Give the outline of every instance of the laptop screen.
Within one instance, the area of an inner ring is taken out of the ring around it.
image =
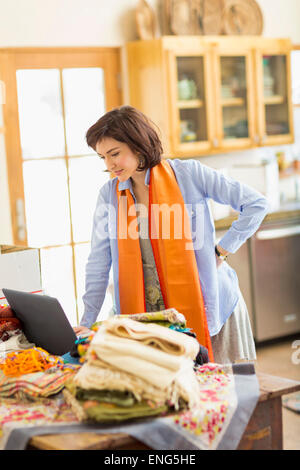
[[[57,299],[46,295],[34,294],[2,288],[3,292],[10,306],[21,323],[23,331],[28,341],[33,343],[38,347],[43,348],[51,354],[58,355],[63,355],[71,350],[77,337],[72,327],[69,322],[65,313]]]

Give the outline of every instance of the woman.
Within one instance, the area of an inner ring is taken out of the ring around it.
[[[221,363],[256,359],[255,348],[247,310],[239,288],[236,272],[226,263],[226,255],[233,253],[257,230],[267,211],[267,201],[260,193],[202,164],[198,160],[162,159],[162,147],[158,135],[149,119],[139,111],[129,106],[123,106],[109,112],[99,119],[87,132],[87,142],[104,161],[108,171],[116,176],[105,184],[100,190],[94,218],[90,253],[86,268],[86,291],[83,297],[85,308],[80,327],[73,328],[78,335],[92,325],[96,320],[105,296],[111,264],[113,268],[116,314],[135,313],[158,310],[173,307],[186,316],[187,324],[195,333],[199,343],[208,348],[210,360]],[[216,246],[214,225],[208,206],[208,198],[232,207],[239,212],[239,216]]]

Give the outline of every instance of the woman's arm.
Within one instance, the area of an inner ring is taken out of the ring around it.
[[[84,313],[79,326],[89,327],[95,322],[100,311],[104,300],[109,279],[109,275],[111,264],[111,256],[108,221],[108,205],[105,201],[103,194],[104,186],[100,191],[97,202],[93,220],[92,236],[91,241],[91,249],[86,266],[85,289],[85,294],[83,295],[84,309]]]
[[[219,171],[212,169],[196,160],[192,160],[193,163],[189,166],[191,178],[193,179],[193,184],[197,184],[202,191],[204,197],[210,198],[219,203],[229,205],[234,209],[239,212],[239,216],[237,220],[233,222],[231,226],[219,242],[218,247],[221,254],[235,253],[244,242],[256,232],[268,211],[269,206],[266,198],[259,192],[247,185],[225,176]]]

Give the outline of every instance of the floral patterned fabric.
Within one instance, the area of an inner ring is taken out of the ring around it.
[[[164,324],[165,322],[169,325],[170,324],[177,325],[183,328],[186,326],[186,321],[185,317],[174,308],[170,308],[168,309],[159,311],[147,312],[138,314],[126,315],[127,314],[122,315],[122,318],[129,318],[136,321],[145,322],[149,322],[160,323]]]
[[[17,399],[0,399],[0,449],[4,448],[11,431],[17,427],[33,426],[57,424],[76,423],[78,421],[71,409],[66,403],[62,396],[59,396],[54,399],[41,399],[37,402],[21,402]]]
[[[172,325],[181,329],[185,329],[186,325],[186,320],[183,314],[179,313],[175,308],[169,308],[164,310],[147,312],[135,314],[122,314],[122,318],[128,318],[136,321],[148,323],[154,323],[159,324],[162,326],[170,327]],[[92,330],[97,331],[98,327],[102,325],[105,320],[96,322],[92,326]],[[120,316],[116,316],[113,318],[117,318]]]
[[[253,364],[223,365],[209,363],[195,369],[200,388],[200,406],[191,410],[149,420],[140,419],[123,425],[113,424],[103,429],[101,425],[86,425],[77,421],[66,405],[60,404],[67,414],[57,415],[57,409],[43,408],[43,405],[48,406],[46,401],[39,405],[35,404],[32,408],[12,402],[11,407],[7,407],[7,401],[4,402],[4,407],[0,406],[0,428],[5,429],[6,435],[4,448],[10,450],[25,449],[28,441],[32,436],[44,434],[77,433],[91,432],[100,433],[127,433],[154,449],[161,450],[193,450],[236,449],[259,398],[259,387]],[[22,432],[18,433],[17,427],[23,427]],[[47,422],[41,428],[41,423],[43,419]],[[54,419],[59,422],[59,426],[55,426]]]
[[[208,449],[215,449],[228,425],[235,410],[237,405],[237,401],[235,391],[235,386],[231,366],[212,363],[202,365],[196,369],[197,380],[200,385],[200,396],[201,406],[193,409],[165,419],[168,424],[176,428],[180,433],[184,432],[188,439],[196,444],[199,448]]]

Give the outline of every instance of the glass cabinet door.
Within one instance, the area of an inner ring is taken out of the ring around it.
[[[289,136],[291,129],[289,104],[288,67],[288,57],[286,54],[278,55],[268,55],[264,54],[261,58],[262,77],[263,101],[263,125],[262,144],[269,143],[273,137],[280,136]]]
[[[177,84],[178,90],[177,103],[179,112],[180,126],[180,143],[203,141],[207,141],[207,126],[205,108],[204,72],[203,57],[177,57],[177,73],[178,79]]]
[[[251,108],[251,100],[249,100],[249,95],[252,88],[249,78],[250,59],[248,55],[220,55],[218,61],[218,76],[220,81],[217,86],[218,92],[217,104],[218,108],[219,127],[218,132],[220,142],[219,147],[235,147],[240,148],[250,146],[252,137],[251,126],[251,118],[250,114]]]
[[[190,56],[186,55],[182,56],[172,56],[172,62],[170,66],[174,74],[173,79],[170,80],[171,87],[173,84],[172,99],[172,112],[173,118],[172,135],[174,149],[178,155],[182,154],[182,156],[195,155],[197,150],[202,151],[211,147],[210,136],[210,131],[208,119],[209,105],[208,107],[207,84],[207,58],[205,54],[204,55]]]

